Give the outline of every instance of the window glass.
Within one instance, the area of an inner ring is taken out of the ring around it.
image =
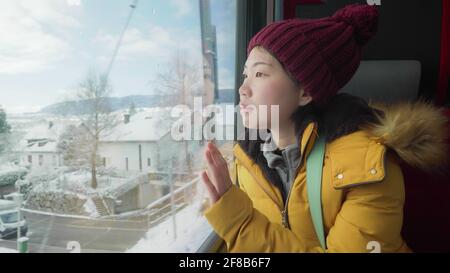
[[[0,200],[14,192],[22,194],[23,201],[17,207],[26,218],[23,230],[27,230],[29,252],[191,252],[196,250],[212,230],[202,215],[206,196],[199,179],[199,172],[205,168],[203,153],[205,137],[214,138],[228,161],[232,159],[234,115],[224,111],[227,105],[234,107],[236,0],[170,0],[166,1],[106,0],[25,0],[21,1],[3,1],[0,13],[0,83]],[[0,248],[16,248],[16,238],[1,238]],[[216,105],[221,110],[213,119],[204,114],[208,105]],[[214,131],[204,133],[202,129],[210,119],[215,123]]]

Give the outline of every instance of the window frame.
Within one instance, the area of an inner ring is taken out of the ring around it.
[[[281,19],[282,15],[281,11],[283,4],[283,0],[247,0],[245,1],[237,0],[236,6],[237,4],[236,39],[235,92],[235,98],[234,102],[235,106],[239,104],[239,89],[242,79],[241,75],[247,56],[247,46],[251,38],[261,29],[270,22]],[[226,246],[224,241],[213,231],[211,231],[207,238],[196,252],[199,253],[207,253],[226,252]],[[242,122],[237,113],[234,113],[234,127],[235,143],[237,134],[238,122]]]

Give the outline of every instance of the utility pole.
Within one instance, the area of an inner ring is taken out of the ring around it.
[[[20,252],[21,252],[21,244],[22,240],[20,240],[21,238],[21,207],[23,196],[20,192],[20,186],[19,186],[16,192],[6,195],[5,197],[9,199],[10,197],[15,202],[17,210],[17,251]]]
[[[175,241],[177,237],[176,226],[176,220],[175,201],[174,190],[173,171],[173,156],[171,156],[169,162],[168,176],[170,188],[170,192],[171,198],[170,197],[171,207],[172,220],[173,226],[173,231],[174,239]]]

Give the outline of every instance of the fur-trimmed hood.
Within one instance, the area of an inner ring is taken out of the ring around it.
[[[412,103],[400,103],[391,105],[381,104],[371,104],[371,107],[381,110],[383,114],[377,115],[377,123],[371,124],[362,127],[381,143],[394,150],[399,157],[406,163],[414,167],[430,172],[436,171],[443,172],[448,168],[448,148],[446,144],[449,133],[447,125],[448,120],[441,109],[436,107],[429,103],[419,101]]]
[[[427,102],[420,100],[416,102],[403,102],[391,104],[372,102],[366,103],[362,98],[343,93],[336,96],[324,109],[315,111],[322,113],[322,121],[331,133],[328,142],[358,130],[364,130],[378,142],[383,144],[396,153],[399,158],[407,164],[428,172],[443,172],[448,171],[448,154],[447,139],[450,134],[447,125],[449,121],[441,109]]]

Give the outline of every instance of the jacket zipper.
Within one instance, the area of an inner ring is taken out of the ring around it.
[[[284,209],[281,212],[282,219],[282,223],[283,227],[290,229],[289,219],[288,214],[288,205],[291,193],[292,190],[294,185],[295,179],[297,176],[299,169],[302,165],[302,163],[306,157],[305,155],[301,155],[301,159],[299,163],[299,165],[295,174],[293,177],[293,180],[290,187],[286,201],[284,205]],[[314,127],[313,129],[310,136],[309,135],[308,140],[305,146],[305,154],[311,138],[311,136],[314,132]]]
[[[295,180],[295,176],[296,177],[298,172],[294,175],[294,179],[292,179],[292,181],[285,204],[284,203],[284,208],[281,212],[282,218],[282,223],[283,227],[290,229],[289,219],[288,214],[288,204],[291,193],[294,185]],[[303,160],[301,160],[298,167],[299,169],[301,165]]]
[[[288,215],[288,204],[291,193],[295,180],[295,178],[292,182],[286,201],[283,208],[279,205],[279,204],[264,188],[259,180],[254,176],[253,172],[249,171],[248,171],[253,178],[258,184],[270,199],[277,205],[280,210],[282,223],[283,227],[290,229],[290,227]],[[305,153],[311,138],[311,136],[314,132],[314,127],[308,138],[308,140],[305,146]],[[299,164],[299,168],[301,166],[304,158],[306,158],[303,154]],[[298,169],[295,176],[294,174],[294,177],[297,177],[298,171]],[[238,161],[240,161],[239,158]],[[248,170],[247,166],[246,167]]]

